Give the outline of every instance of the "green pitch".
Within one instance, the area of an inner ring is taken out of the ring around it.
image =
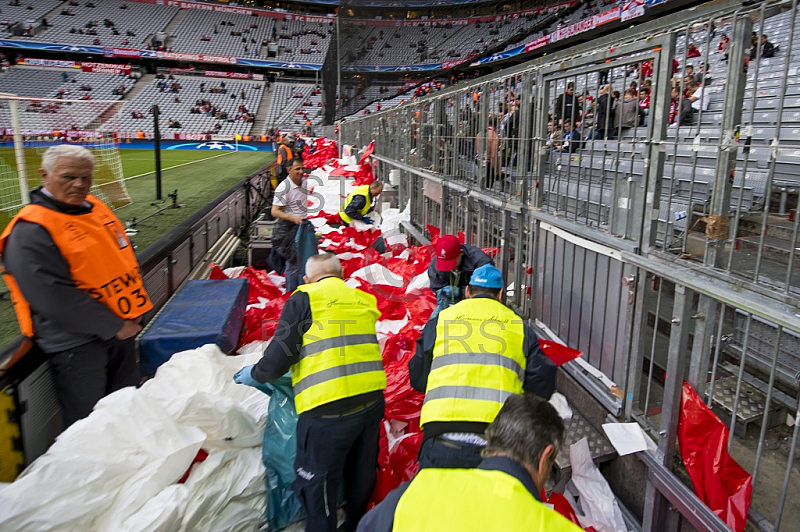
[[[274,154],[270,152],[232,152],[176,150],[172,151],[162,150],[162,196],[166,203],[153,205],[155,198],[154,154],[152,150],[132,150],[122,149],[121,153],[125,183],[132,200],[132,204],[118,208],[114,211],[123,223],[142,220],[172,202],[166,195],[178,189],[178,203],[186,206],[179,209],[168,209],[134,226],[138,232],[132,239],[140,252],[188,217],[245,177],[274,160]]]
[[[178,201],[185,206],[179,209],[168,209],[136,226],[138,233],[131,238],[140,252],[242,179],[275,159],[273,152],[234,152],[171,150],[162,150],[162,190],[165,203],[152,205],[155,201],[155,173],[154,154],[152,150],[121,149],[121,155],[126,186],[133,202],[114,211],[123,223],[135,219],[140,220],[172,202],[166,195],[178,188]],[[0,300],[0,346],[5,345],[19,335],[19,330],[10,299],[6,296]],[[5,291],[5,284],[0,281],[0,290]]]

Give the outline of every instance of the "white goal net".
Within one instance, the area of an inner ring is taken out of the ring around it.
[[[92,151],[96,160],[92,193],[113,208],[130,203],[130,197],[125,186],[122,165],[116,132],[119,124],[119,111],[123,102],[116,101],[52,99],[19,97],[7,94],[0,94],[0,191],[0,230],[27,203],[28,191],[41,184],[40,171],[41,156],[46,149],[56,144],[65,143],[81,145]]]

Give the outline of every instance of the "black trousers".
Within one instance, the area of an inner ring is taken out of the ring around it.
[[[337,509],[340,487],[343,483],[346,506],[346,529],[355,532],[358,523],[365,513],[376,482],[379,431],[384,412],[384,401],[382,397],[376,403],[361,411],[347,416],[329,417],[299,417],[297,427],[297,449],[295,463],[296,478],[293,484],[293,490],[306,511],[307,517],[305,531],[310,532],[334,532],[337,528]]]
[[[56,389],[61,404],[65,428],[76,421],[89,415],[97,401],[106,395],[126,386],[135,386],[140,382],[140,377],[135,350],[134,337],[123,341],[113,338],[107,341],[95,341],[52,355],[50,364],[54,372]]]
[[[459,442],[450,441],[437,436],[425,440],[420,447],[418,458],[420,469],[429,468],[474,468],[478,466],[482,460],[481,453],[484,447],[475,446],[470,444]]]

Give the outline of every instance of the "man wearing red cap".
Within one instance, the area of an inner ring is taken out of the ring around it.
[[[440,237],[434,245],[435,255],[430,264],[428,270],[431,290],[437,294],[437,306],[433,313],[434,317],[438,312],[463,299],[465,287],[468,285],[473,272],[481,266],[488,264],[494,265],[493,260],[479,248],[461,243],[455,235],[447,234]]]

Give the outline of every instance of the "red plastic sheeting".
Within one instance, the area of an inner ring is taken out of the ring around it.
[[[369,161],[368,160],[369,156],[371,156],[374,151],[375,144],[373,140],[370,143],[365,149],[359,161],[359,165]]]
[[[315,140],[315,150],[312,154],[310,145],[306,145],[301,155],[306,169],[316,169],[328,164],[338,164],[338,148],[336,142],[323,137]]]
[[[321,211],[315,215],[308,217],[311,218],[322,218],[329,224],[341,224],[342,221],[338,212],[332,213],[328,213]]]
[[[678,438],[681,456],[694,487],[695,492],[733,531],[740,532],[744,530],[752,493],[752,478],[727,452],[729,430],[705,404],[688,383],[684,382],[682,392],[681,410],[678,429]]]
[[[556,366],[560,366],[583,355],[582,352],[561,344],[540,338],[538,341],[541,349],[544,354],[555,363]]]
[[[551,493],[550,497],[547,497],[544,489],[542,489],[540,495],[542,502],[551,504],[554,510],[573,523],[580,527],[581,525],[577,516],[573,508],[569,502],[561,493],[555,492]],[[596,532],[595,528],[590,526],[584,529],[587,532]]]
[[[426,228],[430,237],[430,242],[431,246],[435,245],[439,238],[441,234],[440,228],[430,225],[426,225]]]
[[[274,334],[281,312],[286,301],[292,294],[285,294],[269,301],[263,309],[252,307],[246,311],[243,329],[240,338],[239,347],[255,341],[265,341],[270,339]]]
[[[382,423],[379,441],[378,472],[375,486],[369,508],[377,504],[385,498],[388,493],[404,482],[409,480],[415,476],[418,470],[417,455],[422,439],[422,432],[417,432],[406,436],[396,443],[391,453],[388,448],[388,439],[385,429],[385,423]]]

